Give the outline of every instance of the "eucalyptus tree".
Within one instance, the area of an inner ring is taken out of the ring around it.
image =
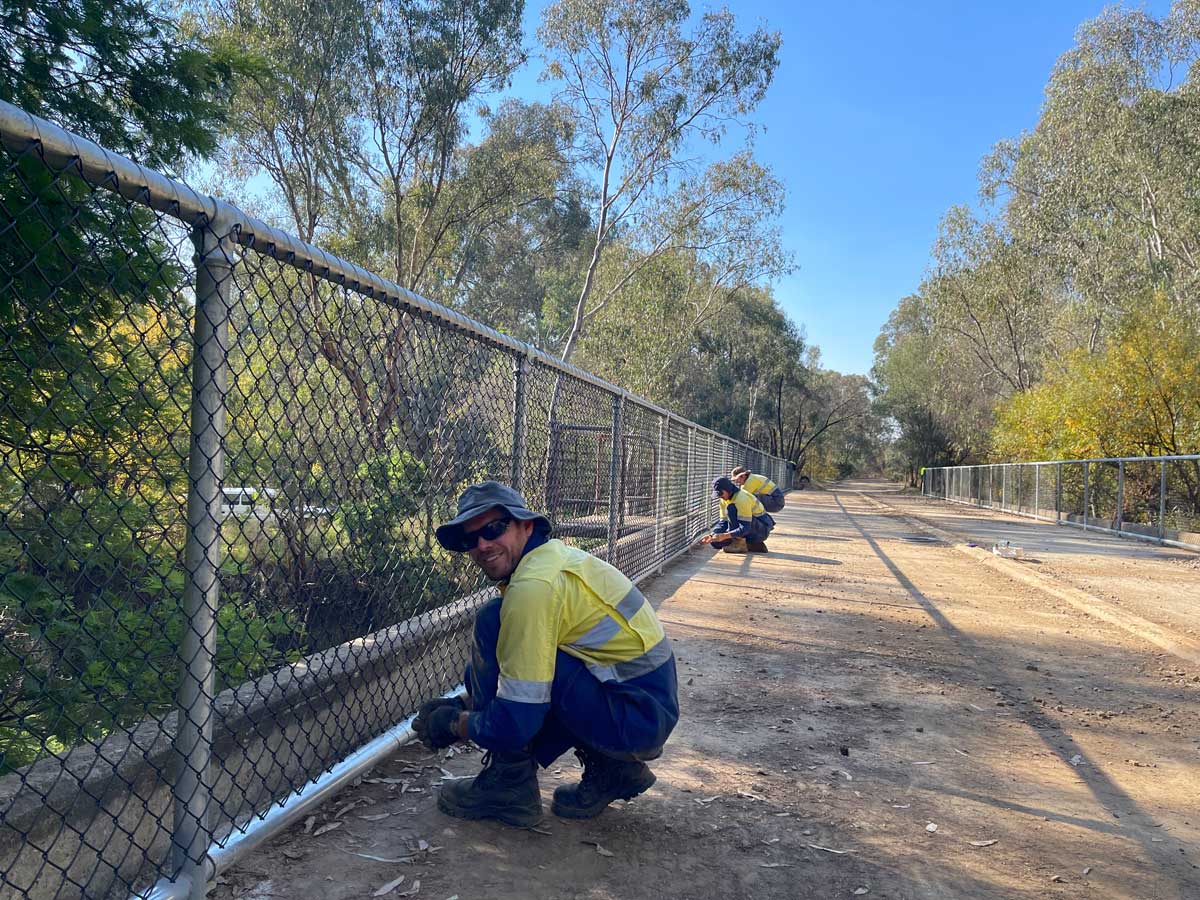
[[[991,422],[992,398],[978,387],[975,369],[946,346],[944,335],[937,331],[932,302],[921,292],[902,299],[875,340],[872,379],[876,387],[879,412],[893,420],[899,430],[897,443],[906,459],[911,477],[919,466],[956,464],[979,456],[985,451]]]
[[[455,178],[457,155],[466,133],[468,115],[481,96],[505,86],[511,75],[526,59],[521,44],[522,0],[387,0],[373,5],[359,36],[363,52],[354,76],[362,81],[364,97],[360,112],[366,126],[355,164],[370,190],[375,213],[386,220],[385,257],[393,278],[403,286],[420,293],[448,274],[438,267],[444,244],[464,216],[478,218],[509,202],[507,192],[484,192],[467,211],[451,202],[446,193]]]
[[[361,196],[350,163],[362,133],[355,123],[362,96],[353,73],[360,59],[360,37],[368,12],[364,0],[199,0],[192,10],[211,41],[239,47],[255,64],[235,85],[223,149],[222,181],[238,194],[247,194],[246,183],[265,178],[274,190],[267,195],[244,197],[307,243],[336,234],[347,212]]]
[[[702,13],[694,29],[687,26],[692,11],[685,0],[559,0],[546,8],[538,34],[546,56],[545,78],[558,84],[558,97],[574,115],[579,163],[591,178],[590,213],[594,231],[589,257],[560,347],[563,360],[571,360],[586,325],[615,296],[619,286],[594,298],[598,270],[608,248],[620,235],[637,249],[637,268],[686,242],[685,235],[698,226],[737,188],[729,182],[734,172],[716,169],[698,183],[699,192],[678,207],[672,220],[659,215],[665,194],[696,171],[693,140],[719,141],[730,127],[746,117],[766,93],[778,61],[780,36],[761,29],[742,36],[728,10]]]
[[[947,362],[941,357],[954,356],[959,364],[974,370],[979,387],[994,399],[1029,389],[1039,377],[1042,354],[1050,334],[1050,301],[1054,286],[1045,279],[1037,257],[1007,235],[997,222],[980,222],[963,207],[953,207],[942,220],[934,250],[934,270],[921,288],[929,304],[939,353],[931,362]]]
[[[1195,287],[1200,281],[1200,214],[1193,200],[1197,189],[1200,152],[1200,91],[1195,68],[1200,55],[1200,6],[1193,0],[1179,0],[1166,16],[1157,18],[1145,10],[1113,7],[1079,28],[1075,46],[1057,62],[1046,90],[1046,100],[1036,128],[1014,141],[1001,142],[983,165],[984,196],[1004,201],[1006,217],[1014,234],[1036,246],[1058,266],[1067,296],[1090,307],[1089,329],[1079,340],[1095,351],[1105,325],[1125,308],[1130,298],[1157,284],[1166,285],[1180,303],[1194,303]]]
[[[686,355],[695,349],[695,336],[741,295],[761,287],[792,268],[791,256],[783,249],[778,220],[783,208],[784,188],[772,173],[743,152],[682,182],[677,189],[662,198],[654,215],[655,227],[676,237],[672,249],[647,257],[635,241],[615,240],[596,272],[594,296],[604,298],[579,344],[578,357],[583,364],[661,402],[669,402],[670,386]],[[698,216],[693,209],[697,197],[705,196],[714,183],[722,185],[720,198]],[[546,318],[565,329],[571,322],[561,307],[557,319]]]

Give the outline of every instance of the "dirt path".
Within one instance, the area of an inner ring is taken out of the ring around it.
[[[448,819],[433,807],[440,766],[457,775],[477,770],[477,753],[441,759],[412,746],[325,808],[314,824],[343,823],[317,837],[293,828],[223,879],[216,898],[364,898],[402,874],[406,878],[391,894],[434,900],[513,900],[531,898],[594,900],[878,897],[899,900],[1050,897],[1196,900],[1200,893],[1200,674],[1153,645],[938,542],[858,492],[792,493],[766,556],[696,554],[648,586],[680,659],[683,721],[655,769],[660,782],[645,796],[583,824],[548,818],[533,832]],[[543,792],[579,776],[571,758],[542,776]]]

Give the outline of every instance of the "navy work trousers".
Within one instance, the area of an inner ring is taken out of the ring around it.
[[[549,711],[532,744],[532,752],[544,768],[572,747],[584,747],[613,758],[625,760],[651,760],[661,755],[662,748],[678,720],[677,680],[674,657],[652,672],[624,682],[600,682],[578,658],[558,650]],[[496,596],[480,609],[475,620],[472,660],[465,670],[464,682],[471,696],[472,710],[482,710],[496,698],[499,674],[496,649],[499,635],[502,598]]]

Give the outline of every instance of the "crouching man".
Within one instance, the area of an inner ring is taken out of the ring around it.
[[[776,522],[765,510],[761,502],[753,495],[737,486],[729,477],[719,477],[713,481],[713,496],[720,501],[721,515],[711,526],[711,533],[701,538],[701,542],[728,553],[769,552],[765,542]]]
[[[767,513],[779,512],[785,507],[785,497],[781,489],[771,480],[767,476],[751,472],[744,467],[738,466],[731,471],[730,478],[735,484],[758,499]]]
[[[654,610],[628,578],[610,564],[552,538],[549,518],[528,509],[520,493],[495,481],[469,486],[458,500],[458,516],[436,530],[438,542],[449,551],[463,552],[498,585],[501,595],[482,606],[475,619],[472,658],[464,677],[467,696],[425,702],[413,726],[419,738],[434,750],[469,738],[487,751],[477,778],[443,784],[438,801],[441,811],[465,819],[493,818],[521,828],[538,822],[543,812],[536,772],[573,747],[584,767],[581,783],[556,788],[551,811],[565,818],[592,818],[616,799],[632,799],[656,781],[645,761],[657,758],[678,719],[677,680],[673,653]]]

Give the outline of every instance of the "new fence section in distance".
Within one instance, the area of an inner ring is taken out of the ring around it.
[[[1125,457],[925,468],[922,478],[922,494],[940,499],[1006,511],[1042,520],[1193,550],[1200,550],[1200,454],[1147,457]]]
[[[208,880],[273,830],[395,746],[418,702],[460,683],[473,611],[489,593],[477,570],[433,541],[433,525],[450,516],[462,487],[488,477],[511,482],[558,523],[558,534],[642,579],[694,544],[714,516],[710,480],[741,463],[790,487],[788,464],[686,420],[553,358],[6,104],[0,104],[0,380],[0,898],[204,896]]]

